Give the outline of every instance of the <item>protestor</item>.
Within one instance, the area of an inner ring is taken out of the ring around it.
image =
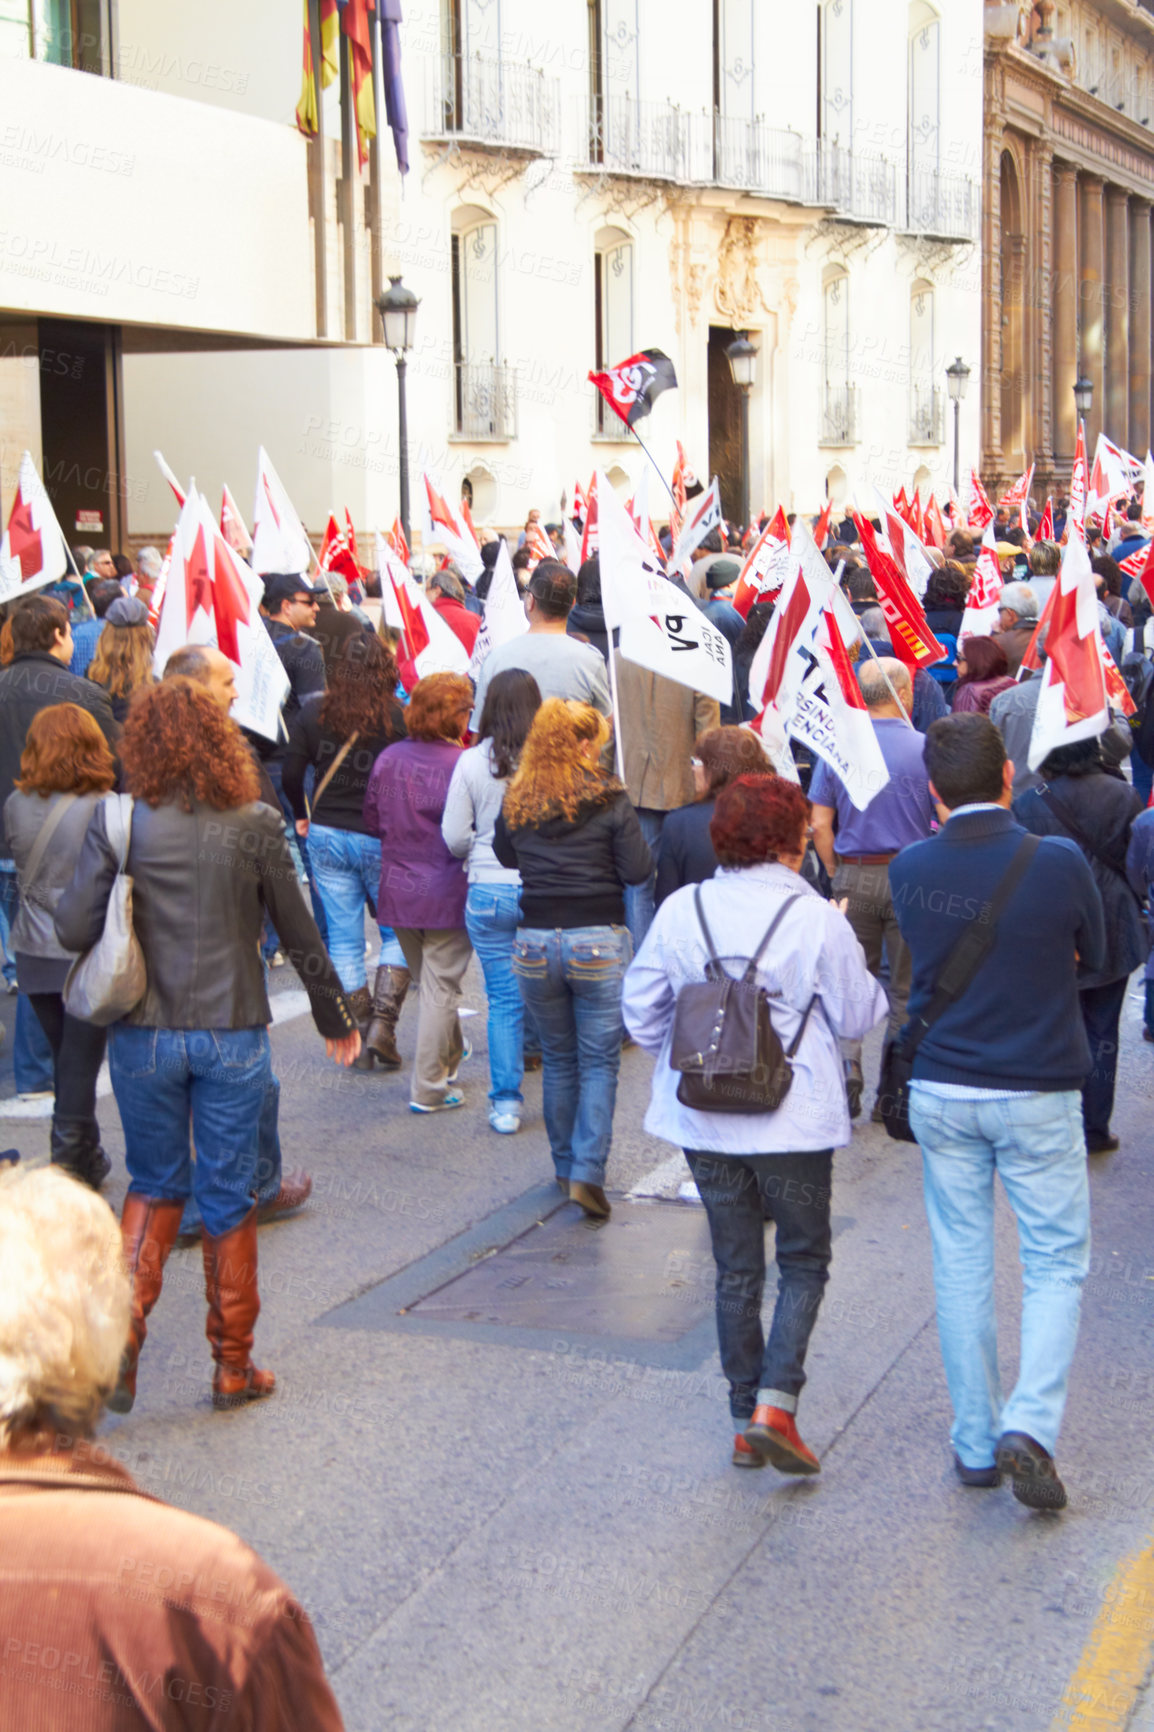
[[[0,1616],[6,1636],[6,1663],[0,1670],[0,1722],[6,1727],[83,1728],[83,1732],[144,1732],[156,1728],[218,1723],[234,1732],[278,1732],[291,1724],[319,1732],[340,1732],[342,1725],[310,1621],[290,1591],[256,1553],[226,1529],[144,1492],[95,1435],[130,1327],[132,1293],[123,1266],[115,1218],[104,1203],[58,1172],[43,1170],[0,1178]],[[63,1693],[45,1693],[52,1682],[66,1686]]]
[[[1006,582],[998,601],[998,631],[993,634],[993,641],[1006,653],[1008,673],[1012,676],[1016,676],[1038,623],[1040,610],[1037,596],[1028,583]]]
[[[912,701],[909,707],[909,716],[917,732],[924,734],[933,721],[948,714],[948,706],[940,684],[927,668],[918,668],[912,674]],[[873,649],[875,657],[892,656],[892,638],[884,613],[880,607],[870,607],[860,615],[860,627],[863,635]],[[855,663],[860,680],[861,670],[873,660],[860,642],[849,648],[850,659]]]
[[[401,1068],[394,1032],[410,978],[402,949],[388,924],[379,923],[381,942],[372,996],[367,985],[364,919],[366,906],[376,920],[382,865],[380,840],[365,827],[364,804],[370,777],[380,753],[406,735],[404,712],[394,696],[398,676],[395,658],[378,637],[359,631],[343,642],[330,667],[328,692],[307,698],[294,716],[282,769],[283,787],[293,812],[297,836],[308,841],[311,872],[326,912],[327,946],[362,1033],[363,1046],[356,1068],[371,1070],[376,1060],[388,1071]],[[316,778],[310,802],[305,790],[306,772],[311,768]]]
[[[577,575],[576,601],[568,615],[566,623],[567,634],[590,643],[607,663],[609,635],[603,605],[599,554],[594,554],[580,565]]]
[[[832,881],[834,897],[846,900],[847,919],[862,946],[870,973],[879,977],[883,950],[888,963],[889,1016],[883,1051],[893,1042],[904,1023],[910,979],[910,956],[900,931],[892,899],[887,868],[901,848],[930,834],[933,812],[924,760],[925,738],[904,719],[902,706],[909,711],[913,691],[907,668],[893,657],[860,666],[859,681],[889,777],[862,812],[854,806],[841,780],[823,759],[817,763],[810,785],[814,847]],[[864,1084],[861,1041],[851,1037],[845,1047],[850,1118],[860,1115]]]
[[[703,733],[696,742],[696,756],[690,760],[694,781],[695,801],[667,814],[657,852],[657,867],[654,897],[657,908],[677,889],[712,878],[717,869],[718,862],[709,831],[718,794],[740,775],[773,773],[758,735],[743,727],[723,725]]]
[[[492,649],[479,670],[472,724],[475,731],[479,724],[489,681],[498,673],[515,666],[533,674],[543,698],[571,699],[589,704],[607,717],[611,710],[609,684],[604,659],[595,648],[567,634],[567,621],[576,596],[576,578],[560,561],[542,560],[532,574],[523,600],[530,631]]]
[[[114,600],[107,610],[103,627],[88,669],[88,678],[108,693],[115,719],[120,724],[125,720],[130,702],[136,692],[154,684],[152,665],[155,646],[155,636],[148,620],[147,608],[140,600],[123,596]]]
[[[417,682],[405,717],[408,736],[381,752],[370,775],[363,806],[365,829],[381,841],[381,869],[377,905],[378,920],[392,926],[419,994],[418,1030],[411,1078],[410,1109],[417,1114],[462,1107],[465,1095],[455,1086],[459,1069],[471,1050],[462,1033],[456,1007],[472,948],[465,927],[466,871],[446,846],[441,827],[449,785],[462,751],[474,694],[469,680],[460,674],[434,673]]]
[[[1102,903],[1089,868],[1072,842],[1055,836],[1034,843],[1010,812],[1014,767],[991,720],[963,714],[935,724],[926,739],[926,765],[942,829],[930,839],[905,849],[889,868],[895,911],[914,961],[906,1039],[919,1032],[910,1091],[910,1126],[922,1150],[942,1354],[955,1416],[951,1432],[957,1474],[965,1486],[991,1487],[1010,1474],[1015,1498],[1033,1508],[1058,1509],[1067,1499],[1053,1461],[1078,1329],[1081,1289],[1089,1264],[1089,1201],[1080,1091],[1092,1065],[1078,999],[1078,969],[1097,971],[1107,957]],[[1001,1397],[994,1304],[994,1177],[997,1172],[1017,1221],[1024,1278],[1019,1376],[1008,1402]],[[1023,846],[1036,848],[995,924],[991,948],[963,989],[937,1014],[930,1010],[948,960],[967,924],[988,910]]]
[[[1125,575],[1114,558],[1104,555],[1093,560],[1092,565],[1098,597],[1109,613],[1128,631],[1134,627],[1134,617],[1129,604],[1124,597]]]
[[[1154,919],[1154,808],[1146,808],[1134,819],[1126,860],[1128,881],[1144,907],[1148,942],[1148,951],[1144,974],[1144,999],[1143,1040],[1154,1044],[1154,944],[1149,944],[1149,937]]]
[[[753,660],[772,618],[775,606],[773,601],[754,602],[749,611],[743,631],[733,650],[733,662],[735,689],[734,704],[740,711],[739,722],[754,719],[761,705],[750,700],[749,681]]]
[[[798,1434],[795,1415],[805,1379],[804,1362],[828,1275],[831,1253],[830,1209],[833,1151],[851,1139],[838,1039],[858,1041],[886,1012],[885,994],[868,973],[860,946],[839,905],[827,902],[798,876],[806,851],[809,804],[796,784],[768,775],[740,775],[719,792],[709,830],[720,868],[710,882],[678,891],[663,902],[625,981],[623,1008],[626,1026],[638,1045],[656,1057],[645,1130],[683,1149],[707,1212],[717,1275],[717,1332],[736,1435],[733,1465],[754,1468],[769,1462],[786,1474],[817,1474],[821,1464]],[[769,996],[771,1021],[793,1069],[792,1085],[775,1110],[715,1112],[683,1104],[671,1055],[678,996],[685,986],[705,980],[712,951],[736,979],[770,936],[757,962],[756,982]],[[768,1342],[761,1324],[767,1219],[776,1223],[777,1298]],[[697,911],[698,894],[712,941],[707,943]]]
[[[518,870],[501,865],[493,851],[493,835],[510,776],[514,774],[531,724],[542,702],[535,679],[523,670],[509,669],[495,676],[488,688],[476,743],[461,755],[452,774],[442,821],[443,838],[454,856],[467,859],[468,892],[465,909],[465,926],[483,971],[488,1002],[488,1042],[490,1071],[489,1124],[498,1134],[515,1134],[520,1128],[524,1066],[525,1010],[512,962],[514,938],[521,921],[521,880]]]
[[[163,569],[163,557],[159,549],[151,544],[139,549],[136,556],[135,594],[148,606],[152,608],[155,588]]]
[[[124,1133],[130,1183],[122,1223],[126,1259],[134,1281],[133,1335],[110,1406],[128,1412],[135,1398],[137,1363],[187,1196],[194,1194],[204,1223],[203,1247],[215,1406],[226,1407],[272,1393],[276,1379],[251,1363],[253,1332],[258,1311],[255,1185],[261,1123],[271,1072],[268,1026],[272,1019],[258,947],[265,909],[296,965],[329,1054],[341,1065],[353,1062],[361,1045],[350,1008],[299,889],[279,815],[258,800],[258,779],[245,739],[204,688],[176,678],[139,695],[124,726],[124,786],[135,796],[125,870],[133,878],[133,919],[147,974],[144,998],[109,1031],[110,1071]],[[101,936],[119,863],[101,805],[92,818],[73,880],[58,902],[56,934],[65,949],[86,953]],[[190,1160],[190,1124],[198,1158]]]
[[[625,919],[624,887],[649,880],[653,861],[625,787],[601,767],[600,756],[610,733],[605,718],[589,705],[548,698],[537,713],[495,827],[493,848],[500,864],[520,871],[523,913],[514,943],[513,966],[541,1039],[544,1115],[558,1186],[594,1220],[611,1214],[604,1187],[611,1137],[621,1051],[621,983],[633,952]]]
[[[1020,679],[992,699],[989,717],[1001,733],[1007,754],[1014,765],[1013,795],[1015,799],[1040,782],[1042,772],[1029,769],[1028,757],[1042,685],[1041,671],[1023,670]],[[1098,740],[1106,766],[1117,768],[1131,752],[1135,737],[1126,722],[1112,711],[1111,725]],[[1041,663],[1045,662],[1048,627],[1042,627],[1036,651]]]
[[[961,627],[968,590],[968,585],[964,574],[956,563],[948,562],[932,573],[927,581],[923,604],[927,625],[936,638],[941,642],[943,633],[956,639]]]
[[[112,1168],[103,1147],[96,1112],[97,1077],[105,1054],[105,1031],[67,1013],[61,993],[75,955],[59,943],[53,922],[56,905],[72,878],[91,819],[101,796],[115,785],[115,763],[107,742],[90,713],[68,702],[43,710],[32,720],[21,761],[21,776],[3,809],[7,851],[14,859],[20,892],[19,909],[10,934],[20,991],[26,995],[52,1050],[54,1103],[50,1137],[51,1161],[98,1191]]]
[[[971,635],[962,640],[957,653],[958,678],[951,697],[951,712],[956,713],[972,713],[988,714],[992,700],[1016,683],[1009,673],[1006,652],[996,638]]]
[[[286,731],[306,698],[323,693],[326,684],[322,649],[312,633],[319,609],[319,589],[312,588],[304,577],[292,574],[271,574],[265,578],[264,606],[266,627],[291,685],[281,712]],[[295,815],[283,787],[283,762],[287,747],[287,735],[274,743],[253,739],[265,763],[302,866],[302,873],[309,885],[313,910],[322,938],[327,938],[323,904],[310,869],[307,838],[295,836]]]
[[[692,762],[700,738],[720,725],[720,712],[717,700],[633,663],[615,652],[618,708],[615,720],[621,744],[625,785],[655,863],[649,878],[627,888],[625,898],[626,919],[635,953],[653,920],[657,849],[667,815],[691,803],[696,793]]]
[[[430,575],[426,585],[426,593],[432,606],[445,621],[471,658],[481,624],[481,617],[466,607],[467,591],[458,567],[451,563]]]
[[[348,581],[341,573],[323,573],[313,593],[317,604],[311,623],[302,627],[320,646],[326,680],[331,678],[333,666],[348,644],[357,641],[366,632],[365,620],[350,606]]]
[[[1097,740],[1092,738],[1052,750],[1040,767],[1040,783],[1013,801],[1013,817],[1034,835],[1067,837],[1080,848],[1096,883],[1104,911],[1106,941],[1105,956],[1097,966],[1080,965],[1078,980],[1080,1006],[1093,1065],[1082,1089],[1083,1123],[1088,1154],[1110,1153],[1121,1145],[1110,1129],[1115,1093],[1120,1017],[1130,974],[1146,960],[1148,947],[1139,902],[1127,876],[1127,856],[1133,823],[1143,809],[1140,797],[1119,775],[1106,772]]]
[[[104,619],[113,603],[128,593],[119,581],[99,580],[90,585],[87,596],[93,613],[91,619],[77,620],[72,627],[73,652],[69,665],[71,673],[87,678],[90,664],[103,629]]]

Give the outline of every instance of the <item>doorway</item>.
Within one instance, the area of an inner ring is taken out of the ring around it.
[[[741,513],[741,393],[733,381],[726,349],[737,334],[732,328],[709,326],[708,349],[709,479],[716,475],[719,479],[723,515],[731,523],[739,523]],[[757,507],[755,497],[750,509]]]
[[[119,330],[115,327],[64,320],[39,320],[41,430],[44,483],[67,541],[122,551],[122,427]]]

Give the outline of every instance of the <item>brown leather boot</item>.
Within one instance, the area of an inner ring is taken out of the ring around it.
[[[376,972],[373,999],[373,1012],[364,1041],[363,1056],[369,1061],[365,1068],[371,1068],[374,1061],[384,1070],[399,1070],[403,1064],[396,1045],[395,1032],[401,1009],[411,978],[409,969],[383,964]]]
[[[213,1406],[221,1410],[270,1395],[277,1384],[273,1374],[254,1367],[251,1357],[255,1324],[260,1308],[257,1280],[257,1240],[255,1207],[234,1230],[216,1239],[205,1232],[202,1244],[208,1309],[206,1332],[214,1357]]]
[[[164,1265],[176,1239],[185,1202],[159,1199],[129,1192],[125,1200],[121,1223],[124,1257],[133,1285],[130,1337],[123,1354],[117,1384],[106,1404],[111,1411],[121,1414],[131,1411],[134,1404],[139,1356],[147,1334],[146,1320],[159,1297],[162,1286]]]

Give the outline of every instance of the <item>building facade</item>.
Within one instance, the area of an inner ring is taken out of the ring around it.
[[[720,474],[728,512],[737,516],[743,409],[724,352],[739,331],[759,349],[748,414],[753,506],[817,510],[826,498],[946,483],[954,460],[943,370],[956,354],[976,362],[981,338],[982,3],[971,0],[803,0],[787,9],[756,0],[560,0],[544,12],[530,0],[407,0],[402,35],[411,171],[402,185],[385,128],[362,171],[337,84],[322,93],[320,138],[306,142],[292,125],[301,69],[300,0],[204,0],[184,9],[129,0],[5,0],[0,18],[6,197],[0,245],[0,485],[7,500],[22,447],[39,456],[68,534],[99,516],[120,540],[156,539],[171,526],[171,497],[155,472],[153,448],[211,495],[225,480],[244,504],[263,442],[312,532],[347,505],[359,529],[391,522],[397,510],[397,382],[372,301],[396,273],[420,298],[417,345],[408,362],[409,466],[471,493],[475,521],[513,527],[536,505],[552,518],[595,466],[630,488],[646,464],[636,441],[602,409],[586,374],[646,346],[672,357],[681,388],[662,397],[641,432],[666,476],[679,438],[699,475]],[[963,468],[978,458],[978,393],[962,406]],[[662,518],[661,484],[651,477],[650,511]]]
[[[999,488],[1034,460],[1036,493],[1051,492],[1067,484],[1076,440],[1075,380],[1082,374],[1094,385],[1087,430],[1091,449],[1099,431],[1141,457],[1152,439],[1151,203],[1154,199],[1154,15],[1152,0],[1038,0],[1032,5],[986,5],[986,151],[984,177],[983,272],[987,286],[982,343],[982,471]]]

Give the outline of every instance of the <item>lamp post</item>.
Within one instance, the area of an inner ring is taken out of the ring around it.
[[[741,393],[741,432],[742,456],[741,501],[742,533],[748,528],[750,520],[750,464],[749,401],[756,379],[757,348],[745,334],[739,334],[725,349],[733,381]]]
[[[1090,413],[1093,394],[1093,381],[1084,374],[1080,373],[1073,386],[1077,414],[1080,420],[1084,420]]]
[[[407,354],[414,346],[417,309],[420,303],[414,293],[403,285],[399,276],[390,276],[390,287],[378,297],[375,303],[382,322],[385,345],[393,354],[396,363],[398,387],[399,472],[400,518],[406,541],[411,547],[407,431],[406,379]]]
[[[953,478],[954,494],[960,494],[960,404],[966,394],[971,371],[959,355],[946,370],[949,398],[954,404],[954,469]]]

